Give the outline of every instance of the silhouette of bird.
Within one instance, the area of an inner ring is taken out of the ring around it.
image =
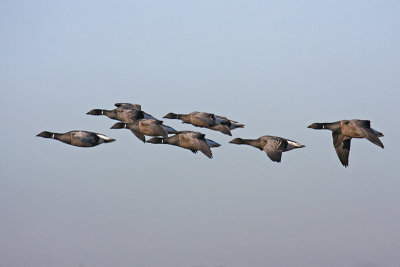
[[[213,157],[212,152],[210,148],[213,147],[219,147],[220,145],[214,141],[205,138],[204,134],[198,132],[188,131],[181,131],[172,136],[164,138],[156,137],[150,138],[152,139],[147,140],[147,143],[160,144],[167,144],[181,147],[190,150],[194,153],[197,153],[197,151],[200,151],[208,157],[211,158]]]
[[[81,147],[91,147],[96,146],[103,143],[108,143],[113,142],[116,140],[101,134],[87,131],[76,130],[63,133],[55,133],[47,131],[40,132],[37,136],[40,137],[54,139],[70,145]]]
[[[368,140],[378,146],[384,148],[384,144],[380,141],[379,137],[383,137],[382,133],[375,130],[370,127],[370,120],[364,120],[354,119],[352,120],[343,120],[330,123],[314,123],[308,126],[308,128],[319,130],[320,129],[326,129],[332,131],[333,143],[338,157],[341,163],[346,167],[349,165],[349,157],[351,142],[351,138],[364,138]]]
[[[123,122],[116,123],[110,128],[113,129],[118,129],[125,128],[130,129],[133,134],[138,138],[144,142],[146,141],[145,136],[145,135],[150,136],[159,136],[168,137],[168,133],[167,131],[163,126],[163,121],[161,121],[153,119],[144,119],[131,123],[121,123]]]
[[[228,120],[221,117],[216,118],[214,114],[210,113],[194,111],[188,114],[176,114],[171,112],[165,115],[164,118],[173,119],[177,119],[182,120],[183,123],[191,124],[198,127],[202,127],[218,131],[231,136],[232,135],[230,131],[231,122]]]
[[[237,144],[243,144],[252,146],[261,150],[265,151],[267,155],[272,161],[277,162],[281,162],[282,153],[293,149],[305,147],[305,146],[298,143],[294,141],[280,137],[264,135],[256,139],[249,139],[235,138],[228,143]]]
[[[98,116],[103,115],[104,115],[110,118],[111,119],[117,120],[128,123],[132,123],[144,118],[144,112],[140,110],[128,108],[119,107],[112,110],[98,109],[93,109],[85,114]]]

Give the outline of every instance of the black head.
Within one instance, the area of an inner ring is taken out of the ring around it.
[[[46,131],[42,131],[42,132],[36,135],[36,136],[46,138],[53,138],[53,135],[55,135],[51,132]]]
[[[236,138],[232,140],[228,143],[237,144],[243,144],[243,139],[241,138]]]
[[[174,113],[171,112],[167,114],[162,118],[174,119],[177,119],[178,117],[178,115]]]
[[[129,127],[127,125],[127,123],[117,122],[119,123],[115,123],[110,129],[118,129],[125,128]]]
[[[317,129],[324,129],[324,123],[314,123],[310,125],[306,128]]]
[[[88,112],[85,114],[92,115],[103,115],[103,110],[101,109],[93,109]]]
[[[163,138],[157,137],[153,137],[146,141],[146,143],[150,143],[157,144],[163,143]]]

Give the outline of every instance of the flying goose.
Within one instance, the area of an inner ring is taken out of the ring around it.
[[[153,119],[142,119],[133,123],[116,123],[110,128],[113,129],[118,129],[125,128],[130,129],[133,134],[138,138],[144,142],[146,142],[145,135],[150,136],[159,136],[168,137],[168,133],[166,129],[162,126],[163,121],[161,121]]]
[[[208,157],[211,158],[213,157],[210,147],[219,147],[220,145],[212,140],[206,139],[204,134],[198,132],[186,131],[181,131],[172,136],[164,138],[156,137],[147,140],[148,143],[159,144],[167,144],[181,147],[190,150],[194,153],[197,153],[197,151],[200,151]]]
[[[270,159],[275,162],[281,162],[282,152],[288,151],[293,149],[305,147],[305,146],[298,143],[294,141],[280,137],[264,135],[256,139],[249,139],[235,138],[228,143],[237,144],[243,144],[252,146],[261,150],[264,150]]]
[[[119,108],[128,109],[135,109],[141,111],[141,106],[140,104],[122,103],[115,103],[114,105]],[[177,132],[178,131],[169,126],[165,125],[163,125],[163,126],[168,133],[168,134],[172,134]],[[143,111],[143,117],[146,119],[152,119],[157,120],[155,117]]]
[[[111,119],[117,120],[128,123],[132,123],[140,119],[144,119],[144,112],[140,110],[135,109],[131,109],[120,107],[117,108],[112,110],[97,109],[93,109],[86,113],[86,114],[99,116],[100,115],[104,115],[110,118]]]
[[[346,167],[349,165],[349,157],[351,142],[351,138],[365,138],[376,145],[384,148],[383,144],[379,138],[384,136],[382,133],[375,130],[370,127],[370,120],[364,120],[354,119],[352,120],[343,120],[330,123],[314,123],[308,126],[308,128],[319,130],[320,129],[327,129],[332,131],[333,143],[338,157],[341,163]]]
[[[188,114],[176,114],[171,112],[165,115],[164,118],[173,119],[177,119],[182,120],[182,124],[183,123],[191,124],[198,127],[202,127],[218,131],[231,136],[230,128],[231,122],[220,117],[217,119],[213,113],[199,112],[195,111]]]
[[[107,143],[114,142],[115,140],[104,135],[97,133],[87,131],[76,130],[63,133],[55,133],[47,131],[42,132],[37,135],[38,137],[49,138],[61,141],[61,142],[75,146],[82,147],[91,147],[96,146],[103,143]]]

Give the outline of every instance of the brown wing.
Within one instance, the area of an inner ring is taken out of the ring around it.
[[[116,103],[114,104],[116,107],[120,107],[128,109],[134,109],[141,110],[141,105],[139,104],[123,103]]]
[[[214,125],[216,126],[208,127],[213,130],[219,131],[224,134],[231,136],[232,136],[229,126],[225,125]]]
[[[287,144],[286,140],[284,140],[280,138],[268,137],[269,138],[265,138],[267,142],[266,143],[263,147],[263,149],[271,160],[275,162],[281,162],[281,160],[283,149]]]
[[[204,138],[205,135],[197,132],[187,132],[179,134],[180,138],[179,140],[180,142],[180,146],[188,149],[192,151],[192,152],[201,150],[200,151],[207,156],[207,157],[212,158],[212,153],[210,148]]]
[[[216,122],[215,121],[213,114],[202,112],[192,112],[191,115],[191,122],[194,126],[205,127],[209,127],[215,125]]]
[[[333,132],[332,131],[333,142],[337,155],[342,164],[346,167],[347,167],[349,163],[348,162],[350,150],[351,142],[351,138],[346,137],[343,135]]]
[[[151,119],[142,119],[144,120],[140,120],[139,123],[140,132],[145,135],[152,136],[163,136],[164,138],[168,137],[168,133],[162,124],[162,121]]]
[[[199,150],[209,158],[212,158],[213,157],[212,152],[206,141],[203,139],[198,139],[197,142],[198,142]]]
[[[370,121],[368,120],[352,120],[349,124],[352,128],[356,130],[359,135],[365,138],[376,145],[381,147],[384,148],[384,146],[382,142],[380,140],[378,136],[370,127]]]
[[[133,134],[139,139],[143,142],[145,143],[146,141],[145,136],[141,133],[136,130],[132,129],[130,129]]]

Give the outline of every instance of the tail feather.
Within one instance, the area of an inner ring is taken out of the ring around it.
[[[111,138],[101,134],[96,134],[104,143],[108,143],[116,141],[115,139]]]

